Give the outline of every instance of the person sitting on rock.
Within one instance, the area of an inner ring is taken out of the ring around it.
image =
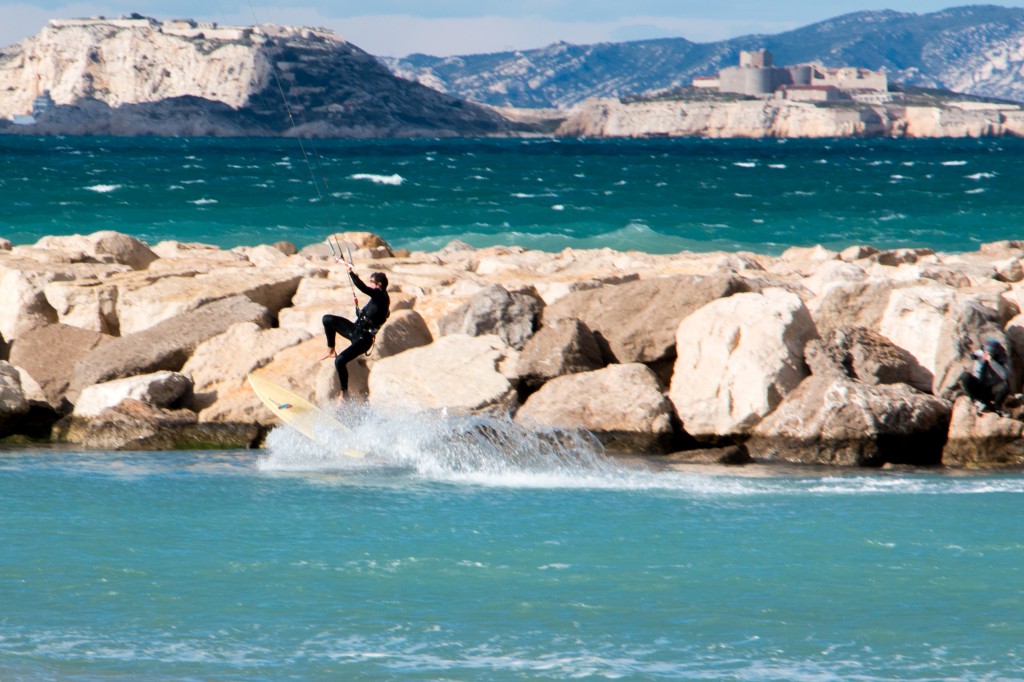
[[[328,350],[321,360],[335,357],[335,365],[340,385],[339,402],[343,400],[348,389],[348,378],[347,364],[360,355],[369,352],[374,343],[377,332],[389,317],[390,299],[387,292],[388,280],[383,272],[375,272],[370,275],[369,285],[365,284],[354,271],[352,265],[343,259],[339,259],[345,266],[354,285],[371,299],[359,312],[355,323],[341,316],[329,314],[323,316],[322,321],[325,332]],[[337,333],[349,340],[351,344],[337,356],[335,350],[335,341]]]
[[[958,380],[958,384],[971,399],[980,411],[1000,411],[1009,391],[1010,365],[1008,354],[997,339],[987,338],[982,349],[971,353],[974,363],[971,371],[964,371]]]

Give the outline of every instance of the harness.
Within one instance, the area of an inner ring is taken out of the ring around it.
[[[373,326],[370,322],[360,311],[356,321],[356,328],[359,334],[368,334],[371,338],[371,342],[365,354],[368,356],[372,352],[375,342],[376,336],[380,329],[380,326]]]

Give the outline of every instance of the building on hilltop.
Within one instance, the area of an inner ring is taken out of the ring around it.
[[[146,28],[155,30],[165,34],[191,39],[205,39],[229,41],[247,41],[253,33],[253,27],[235,26],[220,26],[215,22],[200,22],[186,18],[163,21],[137,14],[115,19],[109,19],[103,16],[78,19],[53,19],[48,22],[52,28],[87,27],[101,25],[124,29],[135,29]]]
[[[773,64],[772,53],[764,48],[756,51],[741,51],[738,66],[721,69],[716,77],[694,78],[692,84],[694,88],[715,89],[721,93],[733,93],[762,98],[773,97],[809,101],[828,101],[850,99],[878,102],[888,100],[888,86],[886,73],[855,67],[828,68],[816,63],[779,67]]]

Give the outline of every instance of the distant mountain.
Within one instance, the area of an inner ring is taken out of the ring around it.
[[[52,20],[39,34],[0,51],[0,118],[31,113],[36,97],[48,91],[57,107],[41,112],[35,126],[0,125],[5,131],[41,134],[190,135],[300,135],[358,137],[436,136],[507,134],[513,125],[489,108],[470,103],[394,76],[377,59],[328,30],[274,26],[227,27],[182,20],[163,22],[137,15],[119,19]]]
[[[586,45],[558,43],[542,49],[440,58],[423,55],[381,59],[395,74],[464,99],[497,106],[538,108],[569,106],[587,98],[650,94],[691,84],[692,77],[714,75],[721,67],[737,65],[740,50],[769,49],[777,66],[818,61],[829,67],[853,66],[886,71],[893,82],[1024,102],[1024,9],[982,5],[960,7],[927,14],[875,11],[857,12],[776,35],[751,35],[702,45],[680,38]]]

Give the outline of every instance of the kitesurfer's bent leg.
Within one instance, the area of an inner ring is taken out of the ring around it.
[[[321,359],[326,359],[335,355],[335,343],[336,335],[340,335],[347,339],[351,339],[355,332],[355,324],[346,318],[329,314],[325,314],[322,319],[322,323],[324,328],[328,350],[326,355]]]
[[[335,366],[339,379],[341,394],[347,393],[348,389],[348,380],[347,363],[365,353],[372,347],[374,337],[364,334],[355,338],[350,346],[337,355],[335,362]]]

